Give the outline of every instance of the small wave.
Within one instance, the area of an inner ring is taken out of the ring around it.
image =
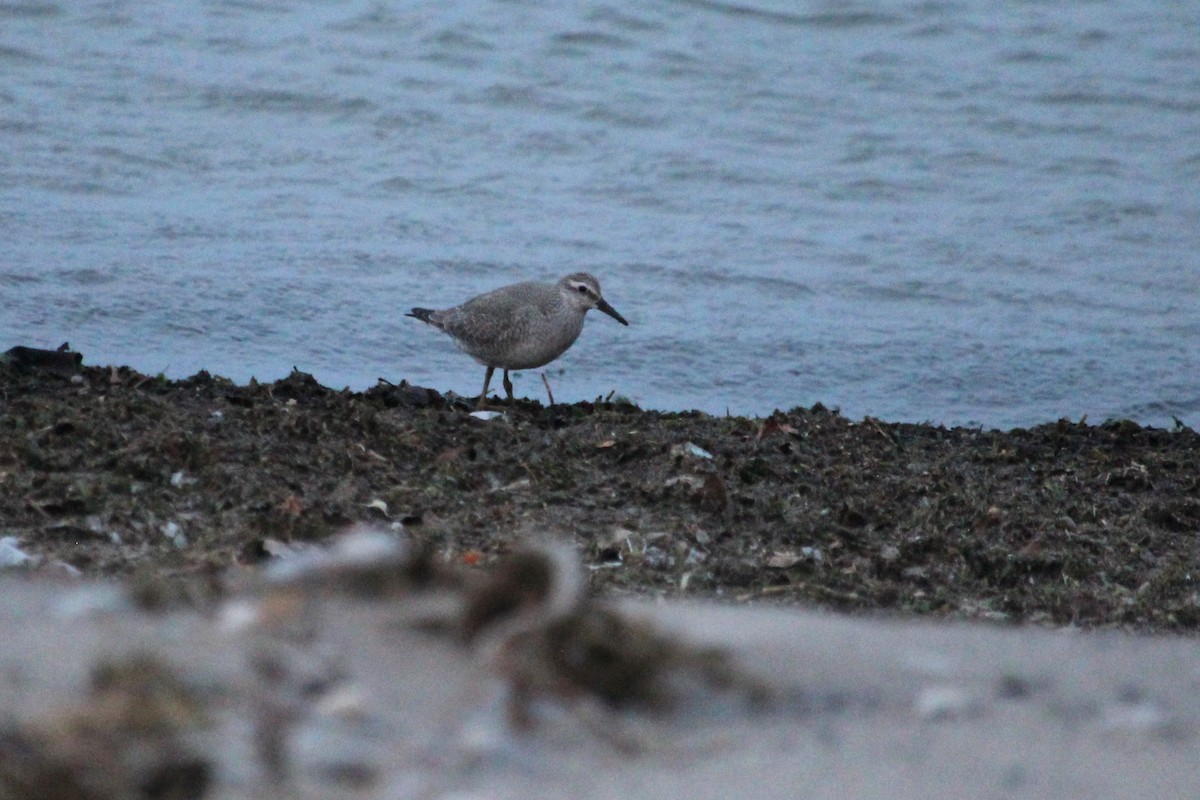
[[[388,31],[409,33],[411,25],[411,19],[406,13],[394,11],[381,3],[374,3],[370,11],[350,17],[346,19],[328,24],[325,29],[336,32],[347,33],[368,32],[374,34]]]
[[[1111,93],[1076,90],[1068,91],[1043,93],[1036,96],[1034,100],[1045,105],[1064,106],[1117,106],[1140,107],[1191,114],[1200,111],[1200,101],[1158,97],[1142,93],[1127,92],[1123,93]]]
[[[177,165],[171,161],[166,159],[151,157],[129,152],[119,148],[108,146],[99,146],[92,150],[92,154],[103,159],[108,159],[129,166],[144,167],[158,169],[171,169]]]
[[[132,193],[115,185],[86,180],[76,180],[59,176],[50,176],[39,179],[35,178],[29,181],[30,184],[39,186],[47,190],[66,194],[92,196],[127,196]]]
[[[114,275],[92,268],[71,269],[61,270],[56,273],[57,278],[66,283],[84,286],[94,286],[112,283],[118,279]]]
[[[555,44],[565,48],[586,47],[594,47],[616,49],[628,49],[633,45],[628,39],[612,34],[596,31],[574,31],[553,35],[552,40]]]
[[[863,300],[889,302],[910,302],[914,301],[939,305],[970,305],[974,302],[971,298],[964,296],[960,286],[956,283],[937,284],[921,280],[904,280],[885,285],[862,285],[852,289],[852,294]],[[953,288],[959,290],[953,294],[946,290]]]
[[[379,129],[391,131],[400,130],[429,130],[442,123],[443,118],[440,114],[424,109],[410,109],[402,111],[395,111],[377,115],[373,122],[374,126]]]
[[[41,130],[40,126],[33,122],[26,120],[0,118],[0,132],[11,134],[27,134],[36,133]]]
[[[1162,207],[1153,204],[1143,203],[1120,204],[1098,199],[1085,201],[1068,208],[1051,214],[1050,217],[1066,225],[1106,226],[1115,226],[1126,220],[1142,218],[1153,218],[1161,213]]]
[[[57,4],[28,2],[30,3],[0,3],[0,17],[19,18],[40,18],[57,16],[61,13],[61,9]]]
[[[1045,166],[1045,171],[1050,174],[1084,175],[1108,177],[1122,177],[1125,172],[1125,166],[1115,159],[1102,157],[1089,157],[1073,155],[1068,157],[1057,160]]]
[[[606,105],[593,105],[583,112],[582,118],[589,121],[602,123],[620,128],[633,129],[654,129],[666,127],[669,121],[668,117],[645,113],[633,112],[627,105],[620,108]]]
[[[426,43],[457,54],[491,52],[496,49],[492,43],[476,35],[458,30],[446,29],[424,39]]]
[[[307,113],[349,115],[373,109],[375,105],[363,98],[343,98],[333,95],[324,95],[285,90],[253,89],[241,89],[213,86],[203,90],[203,100],[209,108],[225,107],[234,109],[260,112]]]
[[[1026,49],[1001,53],[998,59],[1001,63],[1012,64],[1056,64],[1069,63],[1069,59],[1065,56],[1054,53],[1050,53],[1038,50]]]
[[[496,45],[470,32],[450,29],[441,31],[422,40],[429,47],[428,52],[421,56],[421,60],[457,68],[461,70],[473,70],[480,67],[481,61],[489,54],[496,52]],[[395,59],[395,55],[390,53],[389,60]]]
[[[568,109],[568,104],[556,99],[535,85],[524,85],[496,83],[482,90],[463,95],[459,98],[468,103],[476,103],[494,107],[556,111]]]
[[[713,0],[684,0],[687,5],[716,12],[730,16],[749,18],[777,24],[783,24],[801,27],[840,28],[852,28],[895,24],[903,20],[900,16],[852,8],[811,14],[796,14],[778,10]]]
[[[9,272],[0,272],[0,285],[7,286],[19,286],[29,284],[42,283],[44,279],[40,276],[31,274],[20,273],[8,271]]]
[[[650,283],[669,286],[735,291],[738,287],[747,287],[769,295],[790,299],[798,296],[814,294],[814,290],[806,283],[777,275],[759,275],[722,270],[697,268],[680,270],[649,263],[630,265]]]
[[[593,22],[607,24],[630,32],[653,31],[663,30],[664,25],[641,16],[633,16],[629,8],[619,10],[610,6],[602,6],[589,14],[588,19]]]
[[[845,182],[826,190],[825,197],[833,201],[882,201],[897,202],[910,199],[916,195],[936,194],[937,187],[929,182],[884,180],[879,178],[864,178],[864,179]]]
[[[404,194],[416,191],[420,191],[421,185],[417,182],[402,176],[395,176],[390,178],[375,182],[369,185],[371,189],[387,194]]]
[[[225,234],[217,228],[196,223],[189,223],[185,224],[169,224],[157,226],[153,231],[154,235],[166,241],[190,240],[213,241],[227,238]]]
[[[0,46],[0,63],[4,62],[15,63],[44,63],[44,59],[33,53],[20,48],[5,46]]]
[[[1169,418],[1172,424],[1180,423],[1193,429],[1200,428],[1200,395],[1189,398],[1138,403],[1129,405],[1123,408],[1119,416],[1135,420],[1143,420],[1158,421],[1164,425]]]

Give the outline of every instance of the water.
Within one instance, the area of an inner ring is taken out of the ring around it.
[[[587,2],[325,3],[321,2],[1,2],[0,18],[0,346],[73,344],[90,364],[123,364],[180,378],[203,368],[239,380],[280,378],[295,366],[333,387],[366,388],[382,377],[475,394],[484,372],[445,338],[401,314],[413,305],[446,306],[503,283],[591,270],[631,328],[594,313],[575,347],[547,369],[558,400],[592,399],[615,390],[647,407],[755,414],[819,401],[857,417],[1008,427],[1059,419],[1126,417],[1154,425],[1200,421],[1200,5],[1182,2]],[[544,398],[539,374],[517,376],[517,393]]]

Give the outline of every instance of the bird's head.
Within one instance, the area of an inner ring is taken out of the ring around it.
[[[560,289],[572,305],[585,311],[595,308],[610,316],[627,327],[629,323],[603,298],[598,280],[590,274],[581,272],[568,275],[562,278],[559,282]]]

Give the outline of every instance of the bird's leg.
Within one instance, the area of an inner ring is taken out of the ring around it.
[[[512,384],[509,378],[509,372],[506,368],[503,373],[503,384],[507,394],[507,399],[510,406],[514,404],[513,389]]]
[[[483,408],[486,402],[488,388],[495,368],[489,365],[486,369],[484,385],[482,392],[478,400],[477,407],[479,408]]]
[[[555,404],[554,398],[547,378],[545,372],[542,372],[541,375],[549,399],[549,403],[551,406]]]

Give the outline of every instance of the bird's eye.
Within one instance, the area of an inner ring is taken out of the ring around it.
[[[583,285],[579,285],[577,288],[579,293],[583,294],[587,294],[589,292],[588,291],[587,287]]]

